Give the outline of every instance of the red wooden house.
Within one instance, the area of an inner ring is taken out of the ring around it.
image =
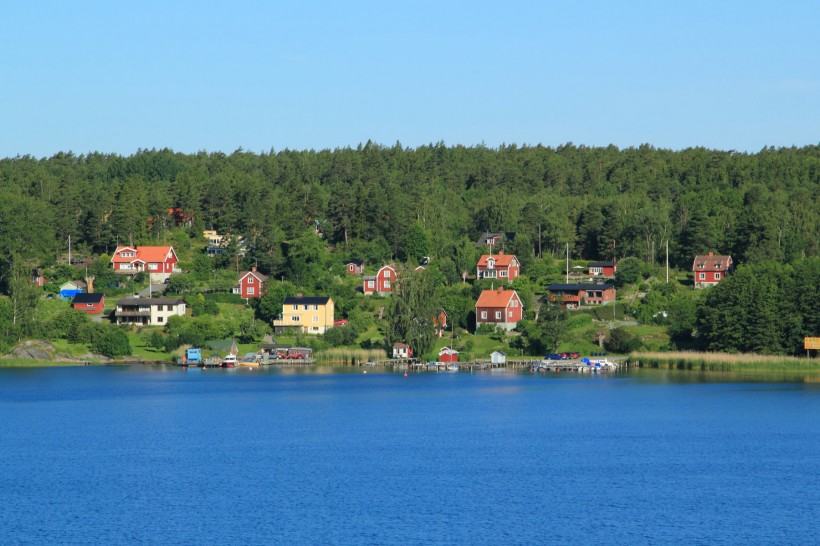
[[[578,308],[590,304],[602,304],[615,301],[616,297],[616,291],[613,285],[607,284],[552,284],[548,286],[549,298],[552,302],[560,303],[563,308],[570,309]]]
[[[484,324],[490,324],[509,331],[514,329],[523,316],[523,306],[521,300],[516,291],[512,290],[506,290],[500,286],[497,290],[483,290],[476,303],[476,326],[478,327]]]
[[[364,262],[361,260],[351,260],[345,264],[346,268],[346,273],[349,275],[359,275],[363,274],[364,270]]]
[[[239,278],[239,283],[235,290],[242,298],[261,298],[264,294],[264,285],[267,278],[266,276],[258,272],[256,266],[253,266],[250,271],[241,272]]]
[[[397,273],[395,268],[391,265],[386,265],[379,269],[375,276],[367,276],[363,277],[363,291],[365,295],[376,293],[379,294],[392,293],[394,285],[397,279]]]
[[[477,264],[477,279],[490,279],[513,280],[519,276],[520,272],[520,263],[514,255],[510,255],[500,252],[499,254],[489,255],[482,255]]]
[[[102,313],[105,303],[105,298],[103,293],[80,293],[75,295],[72,304],[73,308],[89,314],[98,314]]]
[[[590,262],[588,265],[588,276],[612,277],[615,276],[617,269],[617,263],[613,262]]]
[[[705,255],[699,255],[695,257],[692,268],[694,275],[694,288],[702,288],[715,285],[721,281],[725,276],[733,270],[733,262],[731,256],[721,255],[715,255],[712,251]]]
[[[144,271],[157,275],[161,278],[170,276],[175,270],[178,259],[172,246],[118,246],[111,259],[112,267],[116,272],[132,274]]]

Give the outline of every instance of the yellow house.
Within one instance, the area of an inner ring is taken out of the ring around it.
[[[303,333],[322,334],[334,325],[334,302],[330,297],[320,296],[304,296],[298,293],[296,296],[284,298],[282,316],[273,322],[274,327],[278,332],[283,328],[292,328],[299,327]]]

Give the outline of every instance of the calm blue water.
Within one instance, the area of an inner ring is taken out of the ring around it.
[[[545,543],[602,544],[817,544],[820,510],[820,385],[799,383],[703,382],[696,376],[655,372],[633,377],[538,376],[513,374],[419,374],[361,373],[289,374],[256,370],[182,370],[138,366],[0,370],[0,543],[151,544],[522,544]]]

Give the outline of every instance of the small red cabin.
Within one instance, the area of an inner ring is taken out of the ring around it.
[[[103,293],[80,293],[75,295],[72,304],[73,309],[80,310],[89,314],[98,314],[102,313],[105,303],[105,298]]]
[[[590,262],[588,265],[588,276],[610,277],[614,277],[617,270],[617,263],[613,262]]]
[[[443,347],[439,352],[439,361],[447,363],[454,362],[458,362],[459,352],[451,348],[447,347]]]

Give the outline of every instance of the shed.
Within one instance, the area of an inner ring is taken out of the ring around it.
[[[448,362],[458,362],[459,352],[451,348],[447,347],[442,347],[439,352],[439,361],[447,363]]]
[[[494,351],[490,354],[491,364],[506,364],[506,359],[507,357],[505,352],[499,351]]]

